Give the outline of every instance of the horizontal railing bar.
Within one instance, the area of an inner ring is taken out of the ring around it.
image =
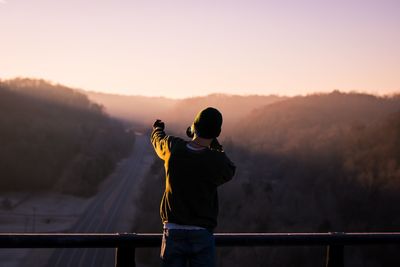
[[[0,233],[0,248],[112,248],[124,246],[137,247],[158,247],[161,242],[161,234],[152,234],[146,233],[142,234],[130,233]],[[396,232],[394,233],[218,233],[214,234],[217,246],[308,246],[343,245],[367,245],[400,244],[400,233]]]
[[[400,233],[272,233],[274,234],[266,233],[253,233],[251,234],[236,234],[232,235],[228,234],[220,234],[216,236],[216,244],[220,246],[314,246],[337,245],[359,245],[394,244],[400,244]]]

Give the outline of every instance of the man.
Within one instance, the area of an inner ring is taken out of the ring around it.
[[[151,141],[157,154],[164,162],[166,177],[166,185],[160,208],[160,213],[164,227],[163,240],[161,248],[162,267],[186,267],[188,263],[190,267],[207,266],[215,266],[215,245],[213,231],[217,224],[218,202],[217,187],[232,179],[235,171],[235,166],[227,157],[216,139],[220,134],[223,119],[221,114],[217,109],[209,107],[199,112],[187,133],[193,140],[187,141],[180,138],[166,135],[164,131],[165,125],[160,119],[154,123],[151,137]]]

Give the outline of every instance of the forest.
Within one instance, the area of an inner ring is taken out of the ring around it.
[[[77,91],[64,86],[50,83],[43,80],[17,78],[17,79],[0,81],[0,174],[1,172],[0,187],[2,192],[13,191],[39,192],[44,191],[56,191],[71,194],[86,196],[95,194],[99,183],[107,177],[113,170],[117,162],[130,153],[134,142],[134,136],[131,132],[127,132],[124,125],[108,116],[101,106],[90,101],[87,96]]]
[[[231,129],[226,129],[224,137],[220,140],[226,152],[237,165],[237,174],[231,182],[221,187],[219,191],[220,207],[219,224],[215,232],[350,232],[399,231],[400,219],[400,173],[400,96],[380,97],[359,93],[344,93],[335,91],[328,94],[318,94],[288,98],[270,103],[251,111]],[[265,248],[218,248],[217,266],[323,266],[325,259],[325,247],[269,247]],[[132,230],[136,232],[160,232],[161,226],[158,212],[164,184],[164,173],[162,160],[156,159],[142,186],[142,194],[135,200],[140,206],[140,216],[135,221]],[[346,247],[345,258],[347,266],[398,266],[400,262],[396,254],[400,247],[393,246],[366,247]],[[158,266],[157,251],[144,250],[139,253],[139,260],[151,266]],[[173,133],[181,130],[171,128],[166,129]]]

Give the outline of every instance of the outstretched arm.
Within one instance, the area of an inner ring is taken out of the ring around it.
[[[153,130],[151,136],[151,142],[153,146],[155,151],[160,158],[167,161],[168,155],[170,155],[172,149],[176,144],[180,142],[184,142],[182,139],[169,135],[166,134],[164,130],[165,126],[164,122],[160,120],[156,120],[156,121],[153,125]]]
[[[156,153],[161,159],[165,160],[165,156],[167,153],[169,149],[168,141],[168,137],[164,131],[165,127],[165,123],[160,120],[156,120],[153,125],[153,130],[151,134],[151,142]]]

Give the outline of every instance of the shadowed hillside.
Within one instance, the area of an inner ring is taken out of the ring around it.
[[[233,181],[220,188],[220,211],[218,232],[316,232],[339,231],[397,231],[400,223],[400,206],[394,203],[400,202],[400,101],[399,97],[385,98],[362,94],[334,93],[292,98],[268,105],[253,112],[237,125],[237,130],[231,141],[223,143],[226,151],[237,165],[237,173]],[[325,248],[305,248],[248,248],[218,249],[219,266],[324,266]],[[163,188],[164,175],[162,162],[157,159],[143,186],[143,194],[136,202],[142,204],[141,209],[147,220],[136,219],[133,231],[160,231],[158,208]],[[400,262],[396,257],[397,246],[386,247],[346,248],[346,263],[350,266],[397,266]],[[147,262],[156,255],[144,251],[140,260]],[[150,266],[158,266],[153,261]]]
[[[250,150],[257,149],[263,151],[295,149],[295,146],[308,146],[301,149],[312,149],[323,144],[331,144],[334,140],[342,138],[351,128],[365,127],[379,120],[384,119],[387,115],[400,110],[400,99],[395,97],[391,98],[383,97],[377,97],[370,95],[353,93],[347,94],[336,91],[330,94],[312,95],[304,97],[296,97],[270,105],[254,111],[237,127],[237,135],[244,139],[246,147],[250,146]]]
[[[1,191],[41,191],[56,190],[69,193],[88,195],[94,193],[98,184],[112,171],[117,161],[129,153],[133,142],[133,136],[125,131],[122,125],[118,122],[109,118],[102,110],[101,106],[90,102],[86,96],[64,86],[51,84],[42,80],[19,79],[4,81],[0,81],[0,172],[2,177],[0,181]]]

